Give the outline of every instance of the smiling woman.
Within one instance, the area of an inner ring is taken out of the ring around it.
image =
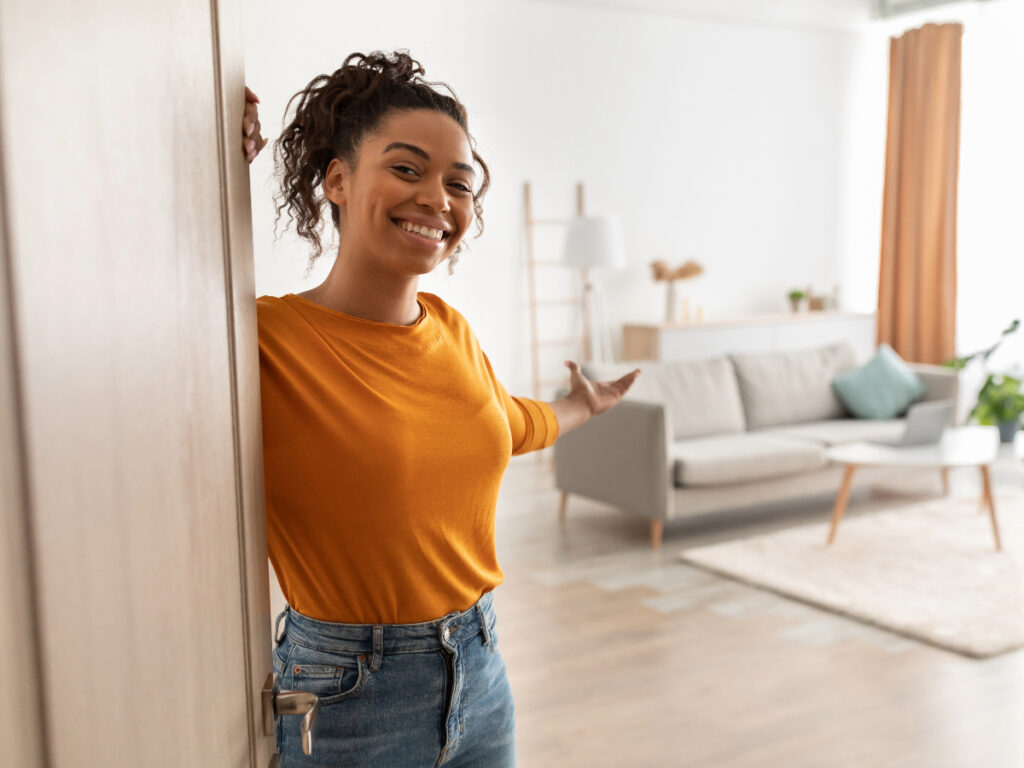
[[[285,211],[319,258],[323,213],[328,207],[339,236],[338,254],[324,283],[302,293],[257,298],[268,553],[287,602],[273,660],[282,687],[317,695],[321,706],[313,726],[312,755],[318,765],[377,766],[514,766],[514,706],[498,643],[491,591],[504,580],[495,554],[495,510],[499,486],[510,456],[549,447],[559,435],[617,404],[638,372],[609,383],[589,382],[570,361],[571,394],[551,403],[508,395],[464,317],[436,295],[417,291],[419,278],[447,260],[451,266],[473,221],[482,230],[480,201],[490,181],[487,166],[474,150],[462,104],[422,80],[423,68],[406,54],[352,54],[334,74],[318,76],[292,100],[296,112],[274,147],[281,187],[278,216]],[[298,717],[282,717],[276,726],[283,768],[310,764]],[[243,125],[243,149],[251,161],[261,145],[253,95]]]
[[[278,216],[286,208],[299,234],[312,244],[311,262],[321,254],[322,246],[319,230],[323,205],[328,202],[334,226],[342,230],[341,209],[331,194],[317,195],[329,172],[353,172],[362,153],[360,144],[376,132],[377,156],[402,151],[402,156],[386,158],[394,162],[393,172],[406,174],[412,181],[423,174],[419,165],[432,162],[429,149],[414,142],[417,125],[426,119],[446,117],[452,124],[438,137],[448,158],[437,157],[434,166],[447,173],[439,163],[447,158],[463,177],[453,180],[470,199],[477,222],[477,236],[483,232],[482,199],[491,181],[487,165],[474,149],[465,108],[447,85],[425,82],[423,67],[404,52],[390,56],[376,51],[368,55],[353,53],[334,74],[317,76],[289,102],[287,109],[296,104],[295,114],[274,147],[282,193],[278,199]],[[405,116],[400,127],[413,129],[407,138],[381,142],[382,119],[387,111],[389,117]],[[450,269],[458,258],[457,238],[451,238],[453,248],[449,256]],[[479,188],[473,190],[474,162],[481,170]],[[434,84],[446,88],[451,96],[434,90]],[[402,165],[403,156],[416,161]],[[420,113],[410,121],[408,111]]]
[[[431,109],[397,111],[382,119],[377,130],[363,140],[357,163],[335,158],[328,164],[323,182],[324,196],[338,212],[338,228],[343,235],[339,258],[349,261],[353,269],[399,269],[415,275],[426,274],[447,258],[451,269],[462,239],[474,217],[472,154],[466,132],[455,120]]]

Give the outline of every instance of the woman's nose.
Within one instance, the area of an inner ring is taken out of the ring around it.
[[[419,187],[417,191],[416,200],[418,204],[437,212],[443,212],[449,210],[450,206],[448,192],[443,182],[441,179],[434,181],[425,180]]]

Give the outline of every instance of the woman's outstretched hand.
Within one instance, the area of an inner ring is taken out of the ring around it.
[[[266,146],[268,139],[260,136],[260,123],[258,117],[257,105],[260,101],[247,85],[245,91],[246,103],[243,116],[242,127],[242,150],[250,164],[261,150]]]
[[[619,403],[640,373],[639,368],[614,381],[602,382],[592,382],[584,376],[575,362],[566,360],[566,365],[570,371],[570,394],[551,403],[559,426],[559,435],[566,433],[584,423],[592,416],[605,412]]]
[[[614,381],[602,382],[592,382],[583,375],[577,363],[568,360],[564,362],[570,371],[570,399],[576,399],[586,403],[590,411],[590,415],[596,415],[604,412],[615,406],[627,392],[640,372],[640,369],[636,369]]]

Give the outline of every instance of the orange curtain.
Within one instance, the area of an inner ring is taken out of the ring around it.
[[[961,50],[962,24],[927,25],[891,39],[887,145],[885,169],[878,306],[878,341],[890,344],[905,360],[939,364],[955,356],[956,302],[956,224],[960,113]]]

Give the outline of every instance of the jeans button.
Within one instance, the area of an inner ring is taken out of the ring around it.
[[[442,636],[445,642],[448,642],[450,638],[450,628],[446,627],[445,627],[442,632]]]

